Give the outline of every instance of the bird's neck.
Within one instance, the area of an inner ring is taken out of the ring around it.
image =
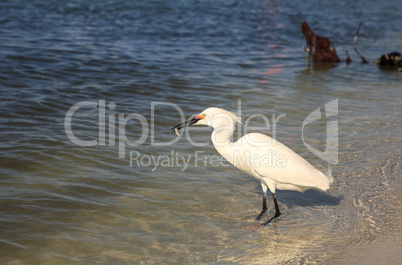
[[[225,126],[219,127],[213,131],[212,136],[211,135],[212,142],[217,151],[223,156],[227,158],[228,157],[232,157],[233,155],[233,151],[234,143],[230,141],[230,139],[234,131],[234,125],[227,125],[229,126]]]

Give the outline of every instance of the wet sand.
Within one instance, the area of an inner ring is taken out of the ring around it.
[[[340,251],[336,258],[335,256],[324,263],[329,264],[388,264],[386,265],[400,264],[402,263],[401,238],[402,234],[399,230],[399,232],[393,235],[384,235],[374,242],[370,243],[343,251]]]

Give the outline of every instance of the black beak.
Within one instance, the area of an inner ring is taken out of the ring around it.
[[[171,132],[172,132],[176,130],[176,129],[180,129],[185,127],[190,126],[198,122],[201,119],[198,119],[194,117],[194,118],[188,120],[175,126],[168,131]]]

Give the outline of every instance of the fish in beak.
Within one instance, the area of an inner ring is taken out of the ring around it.
[[[195,124],[201,120],[204,120],[206,115],[204,114],[200,114],[195,117],[177,125],[170,129],[169,132],[171,132],[175,131],[178,136],[180,136],[179,131],[182,128],[190,126]]]

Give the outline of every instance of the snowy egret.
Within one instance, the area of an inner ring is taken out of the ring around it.
[[[286,146],[272,138],[263,134],[257,133],[250,133],[245,135],[235,142],[231,142],[230,139],[234,131],[236,122],[241,122],[239,117],[233,113],[219,108],[212,107],[205,110],[201,113],[193,118],[172,128],[170,132],[175,131],[178,135],[180,129],[191,125],[206,125],[210,126],[214,129],[211,136],[212,142],[218,152],[233,165],[258,179],[261,183],[263,194],[263,205],[262,210],[256,219],[260,220],[263,214],[268,210],[266,201],[267,199],[267,190],[271,190],[275,208],[275,214],[266,224],[281,215],[276,196],[276,189],[281,190],[294,190],[302,192],[307,189],[314,188],[326,191],[333,179],[331,175],[326,176],[300,156]]]

